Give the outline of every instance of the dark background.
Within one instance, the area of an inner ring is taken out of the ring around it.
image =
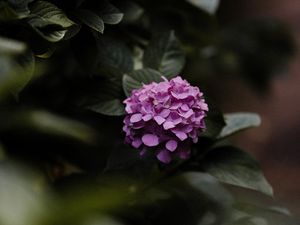
[[[300,181],[299,177],[300,167],[300,153],[299,149],[300,141],[300,105],[299,101],[300,97],[300,56],[297,50],[296,53],[289,65],[287,70],[277,74],[272,80],[267,93],[262,96],[256,92],[242,81],[234,79],[223,81],[219,88],[218,100],[225,112],[244,111],[251,111],[259,113],[262,118],[262,125],[258,128],[244,132],[235,138],[235,142],[249,151],[260,161],[266,176],[274,188],[276,198],[288,207],[294,214],[300,215]],[[249,1],[231,0],[223,0],[219,9],[218,14],[220,21],[226,25],[259,18],[276,18],[286,23],[291,29],[298,49],[300,41],[300,0],[253,0]]]

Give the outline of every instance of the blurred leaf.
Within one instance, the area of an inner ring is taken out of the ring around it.
[[[97,104],[91,105],[86,107],[86,108],[98,113],[100,113],[104,115],[115,116],[120,116],[125,114],[125,111],[124,106],[120,100],[118,99],[114,99],[112,100],[102,101]]]
[[[257,218],[249,216],[247,216],[242,218],[241,218],[231,222],[230,225],[268,225],[267,221],[262,218]]]
[[[220,1],[221,0],[185,0],[188,2],[204,11],[210,14],[215,14],[216,10],[217,11]]]
[[[0,162],[6,158],[6,156],[4,148],[1,143],[0,146]]]
[[[32,78],[34,73],[35,67],[35,59],[32,52],[30,51],[26,51],[28,52],[18,57],[17,62],[20,66],[20,70],[17,70],[18,76],[17,74],[15,78],[13,78],[13,87],[11,90],[12,94],[17,97],[18,95],[24,88],[29,82]]]
[[[105,2],[101,8],[100,15],[104,22],[104,23],[109,24],[118,24],[122,19],[124,15],[120,11],[120,10],[113,5],[108,2]]]
[[[20,131],[29,131],[41,133],[45,135],[52,135],[65,137],[87,143],[94,143],[96,140],[96,131],[82,123],[71,119],[66,118],[44,111],[34,110],[36,111],[28,111],[18,112],[14,114],[10,115],[6,115],[9,120],[1,119],[1,130],[12,130],[16,129]]]
[[[76,11],[76,16],[85,24],[91,28],[101,33],[103,33],[104,29],[104,24],[103,19],[93,12],[89,10],[84,9],[80,9]]]
[[[109,177],[101,177],[100,183],[90,185],[92,184],[81,183],[64,195],[64,196],[54,200],[52,206],[48,212],[42,219],[40,224],[46,225],[61,224],[83,224],[88,220],[90,220],[93,215],[98,217],[101,216],[105,217],[116,211],[121,211],[124,207],[128,207],[130,202],[134,199],[137,194],[135,190],[138,189],[138,184],[130,179],[111,176]]]
[[[261,120],[258,114],[252,113],[230,113],[224,115],[225,119],[226,125],[218,136],[219,139],[225,138],[235,133],[248,128],[255,127],[259,126],[261,124]]]
[[[55,42],[59,41],[63,39],[67,31],[67,29],[76,24],[68,18],[63,11],[50,2],[44,1],[34,1],[30,6],[31,13],[29,19],[28,17],[28,22],[33,28],[37,33],[47,40],[51,42]]]
[[[271,196],[274,194],[272,188],[265,178],[256,160],[246,153],[234,147],[228,146],[224,147],[220,147],[210,150],[204,157],[200,164],[204,169],[204,170],[212,175],[222,182],[238,186],[255,190],[259,191]]]
[[[36,224],[38,218],[44,213],[45,207],[44,203],[45,200],[43,194],[36,192],[39,188],[37,184],[37,179],[41,179],[35,175],[25,172],[23,168],[17,169],[11,166],[5,166],[1,165],[0,170],[0,223],[4,225],[17,225],[32,224]]]
[[[98,218],[93,218],[95,217],[89,218],[84,222],[84,225],[121,225],[124,223],[121,223],[118,221],[112,218],[107,217],[103,216],[101,218],[101,216]]]
[[[9,20],[26,18],[29,15],[30,11],[28,7],[28,4],[34,0],[8,0],[4,1],[2,0],[0,3],[0,21],[4,21]]]
[[[124,1],[119,2],[118,7],[124,14],[124,16],[122,20],[122,23],[131,23],[137,21],[143,15],[144,11],[144,9],[139,5],[136,2],[128,0],[124,0]]]
[[[13,94],[16,98],[19,92],[26,86],[31,79],[33,75],[35,66],[35,60],[33,54],[29,49],[25,53],[26,47],[24,43],[8,39],[2,38],[0,40],[0,62],[1,66],[0,73],[0,98],[6,97],[9,94]]]
[[[272,78],[282,73],[283,70],[287,70],[288,61],[294,56],[296,46],[295,41],[291,32],[287,25],[279,21],[263,18],[265,19],[256,19],[245,22],[238,23],[234,26],[226,29],[221,33],[220,39],[221,47],[217,52],[217,54],[226,56],[228,55],[231,62],[227,65],[222,66],[216,73],[227,74],[222,72],[225,71],[232,77],[232,75],[238,78],[242,78],[257,91],[263,93],[268,90]],[[225,59],[224,57],[221,57],[219,63],[223,64]],[[218,65],[214,65],[214,68],[218,69]]]
[[[126,96],[130,96],[132,91],[132,90],[141,88],[143,85],[144,84],[148,84],[152,82],[161,82],[162,80],[161,75],[158,71],[151,69],[147,69],[149,68],[145,69],[141,69],[133,71],[130,73],[124,75],[123,78],[123,89],[126,95]]]
[[[18,54],[23,53],[26,49],[26,45],[25,43],[10,39],[2,37],[0,37],[0,54]]]
[[[174,31],[169,31],[171,32],[166,32],[158,34],[153,37],[144,53],[143,63],[144,67],[148,67],[157,70],[161,72],[164,77],[171,78],[178,75],[184,67],[185,61],[185,55],[182,49],[178,40],[175,35]]]

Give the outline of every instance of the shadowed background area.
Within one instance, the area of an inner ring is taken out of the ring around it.
[[[256,129],[250,130],[242,134],[235,138],[236,143],[254,154],[261,163],[266,175],[274,188],[276,198],[289,207],[294,214],[300,215],[300,183],[299,179],[300,165],[300,154],[299,149],[300,139],[299,135],[300,129],[300,106],[299,102],[300,94],[300,78],[299,74],[300,64],[300,55],[297,51],[287,70],[281,72],[277,72],[276,76],[272,78],[267,92],[262,95],[258,93],[248,86],[241,80],[224,80],[219,87],[218,100],[222,106],[225,112],[242,111],[253,111],[259,113],[262,117],[262,126]],[[257,0],[247,1],[225,0],[220,3],[219,16],[225,25],[230,25],[245,21],[261,18],[274,18],[284,22],[292,29],[293,36],[296,42],[296,49],[299,49],[300,37],[300,1],[294,0],[281,1],[279,0],[267,0],[263,1]]]

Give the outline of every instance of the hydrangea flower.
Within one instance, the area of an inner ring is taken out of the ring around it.
[[[163,82],[157,83],[153,82],[143,86],[139,89],[133,90],[131,96],[124,101],[126,105],[125,109],[127,114],[124,120],[124,125],[123,130],[126,134],[125,142],[140,150],[140,155],[144,155],[148,151],[152,151],[161,162],[169,164],[174,157],[178,157],[182,159],[186,159],[190,156],[192,143],[197,143],[199,134],[205,129],[204,119],[208,110],[208,107],[198,87],[193,87],[179,76],[168,81],[165,77]]]

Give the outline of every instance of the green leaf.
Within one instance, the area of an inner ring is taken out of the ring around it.
[[[260,116],[254,113],[232,113],[228,114],[224,114],[226,125],[222,130],[218,136],[219,139],[228,137],[228,136],[232,135],[237,132],[253,127],[258,127],[261,123],[261,121]]]
[[[215,14],[216,10],[217,11],[220,1],[221,0],[185,0],[188,2],[204,11],[210,14]]]
[[[111,72],[114,74],[120,75],[119,79],[121,79],[123,74],[129,72],[133,70],[133,59],[131,51],[129,47],[120,39],[104,37],[103,35],[96,35],[96,46],[98,55],[97,56],[97,67],[95,70],[103,73],[112,71]],[[91,56],[94,57],[96,56]]]
[[[125,111],[124,106],[119,99],[114,99],[112,100],[102,101],[96,104],[85,107],[95,112],[100,113],[104,115],[115,116],[120,116],[125,114]]]
[[[265,178],[256,160],[246,153],[234,147],[228,146],[220,147],[213,149],[206,154],[200,164],[204,169],[204,170],[212,175],[222,182],[250,189],[259,191],[272,196],[273,192],[272,188]]]
[[[168,78],[171,78],[178,75],[184,67],[185,61],[185,55],[182,49],[178,40],[175,35],[174,31],[168,31],[170,32],[165,32],[157,35],[153,37],[144,53],[143,63],[144,67],[148,67],[160,71],[162,75]]]
[[[81,10],[76,11],[76,14],[79,19],[85,24],[91,28],[101,33],[105,32],[104,31],[104,23],[102,19],[98,15],[93,12],[89,10],[83,9],[79,9]]]
[[[126,95],[126,96],[130,96],[132,91],[132,90],[140,88],[144,84],[148,84],[152,82],[161,82],[162,80],[161,75],[158,71],[151,69],[138,69],[140,70],[131,71],[133,72],[124,75],[123,78],[123,89]]]
[[[67,31],[67,29],[76,24],[68,18],[63,11],[50,2],[44,1],[34,1],[30,6],[31,14],[27,21],[33,28],[37,33],[47,40],[51,42],[55,42],[59,41],[63,39]]]

